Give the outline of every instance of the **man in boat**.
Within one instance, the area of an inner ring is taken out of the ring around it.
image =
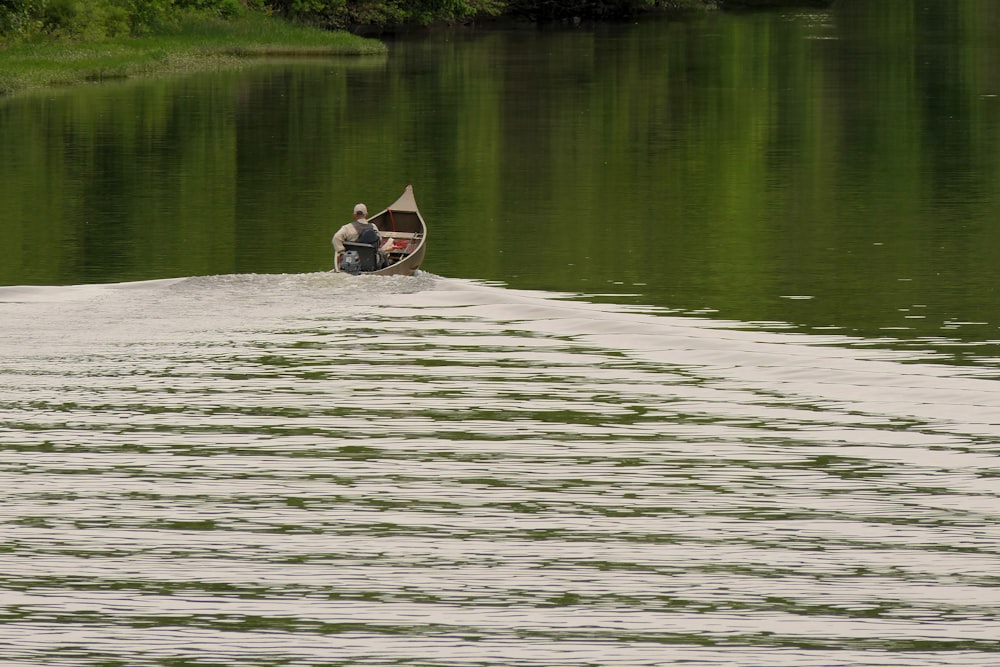
[[[354,220],[342,226],[335,234],[332,240],[335,250],[335,270],[340,271],[343,257],[346,249],[344,243],[362,242],[366,243],[370,241],[373,245],[379,246],[379,254],[383,257],[382,239],[377,226],[367,220],[367,206],[363,203],[357,203],[354,208]],[[380,264],[384,264],[384,260],[380,257]],[[391,243],[393,239],[389,239],[386,243]]]

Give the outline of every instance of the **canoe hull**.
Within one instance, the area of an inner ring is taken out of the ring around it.
[[[413,275],[419,268],[423,261],[426,249],[426,244],[421,244],[418,249],[408,255],[403,259],[383,268],[369,273],[373,275]]]
[[[381,269],[367,273],[375,275],[413,275],[420,267],[425,257],[427,246],[427,227],[417,206],[412,190],[412,185],[408,185],[402,195],[392,204],[384,210],[371,217],[369,221],[375,224],[384,238],[396,238],[398,244],[405,244],[405,249],[398,252],[393,251],[389,253],[393,263]]]

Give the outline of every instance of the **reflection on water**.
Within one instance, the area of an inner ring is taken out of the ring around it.
[[[1000,399],[988,367],[954,368],[914,362],[908,352],[865,349],[865,340],[763,332],[722,322],[653,315],[544,292],[521,292],[424,274],[414,279],[322,275],[237,275],[100,286],[0,288],[0,524],[0,661],[13,665],[668,665],[993,665],[1000,653],[996,589],[1000,582],[997,475]]]
[[[264,63],[247,71],[52,91],[0,101],[0,284],[90,284],[218,274],[315,272],[332,267],[331,237],[360,199],[380,209],[411,182],[435,240],[424,267],[439,275],[504,282],[514,288],[610,294],[606,300],[663,307],[681,313],[713,312],[726,319],[881,339],[885,347],[932,345],[959,365],[992,356],[1000,338],[995,286],[1000,283],[1000,79],[1000,44],[992,28],[1000,23],[1000,2],[838,0],[827,9],[701,14],[648,21],[552,28],[440,30],[394,39],[385,59]]]

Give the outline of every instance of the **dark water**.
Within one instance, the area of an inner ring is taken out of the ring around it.
[[[20,667],[326,665],[515,666],[994,666],[1000,659],[1000,392],[997,388],[1000,145],[998,2],[838,1],[831,10],[723,15],[578,28],[465,30],[399,38],[386,59],[262,64],[245,72],[61,90],[0,101],[0,430],[0,664]],[[329,238],[359,199],[379,209],[397,196],[411,182],[431,229],[426,272],[412,279],[331,275]]]

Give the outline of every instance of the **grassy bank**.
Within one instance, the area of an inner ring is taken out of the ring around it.
[[[76,84],[85,82],[240,67],[262,56],[332,56],[377,54],[386,52],[383,43],[342,32],[334,32],[298,26],[277,18],[254,14],[228,20],[191,15],[170,28],[142,37],[122,37],[96,42],[81,43],[53,40],[25,42],[0,48],[0,96],[41,87]]]

